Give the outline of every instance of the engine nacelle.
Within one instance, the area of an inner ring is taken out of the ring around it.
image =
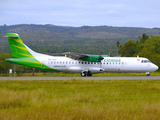
[[[95,62],[102,62],[100,61],[104,59],[102,56],[98,55],[87,55],[89,56],[81,57],[79,58],[84,61]]]
[[[92,74],[99,73],[103,72],[105,70],[103,68],[93,67],[88,68],[88,69],[81,67],[70,67],[67,69],[71,72],[79,73],[84,72],[88,72],[89,70]]]
[[[67,69],[71,72],[80,73],[86,69],[82,67],[70,67]]]
[[[105,71],[104,70],[103,68],[92,67],[92,68],[87,69],[93,74],[97,73],[101,73]]]

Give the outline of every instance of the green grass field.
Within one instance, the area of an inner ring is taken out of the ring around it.
[[[59,77],[57,76],[64,77],[71,76],[75,77],[80,76],[78,77],[82,76],[78,73],[71,73],[67,72],[69,73],[61,72],[37,72],[33,75],[36,77],[48,77],[46,76],[51,77]],[[146,76],[146,74],[144,73],[109,73],[103,72],[105,73],[94,74],[91,76]],[[28,72],[30,73],[21,73],[15,75],[17,76],[33,76],[32,73],[33,72]],[[153,76],[160,76],[160,72],[158,71],[154,71],[156,72],[151,72],[150,75]],[[5,74],[1,74],[0,77],[3,76],[7,76],[6,72]],[[11,75],[14,76],[14,74]]]
[[[96,120],[102,119],[111,120],[127,120],[131,119],[138,120],[160,120],[160,81],[154,81],[148,80],[140,81],[129,81],[117,80],[111,81],[103,81],[95,80],[97,81],[89,80],[91,81],[79,80],[73,80],[75,79],[67,81],[22,81],[0,81],[0,120],[51,120],[55,119],[66,120],[91,120],[89,119]]]

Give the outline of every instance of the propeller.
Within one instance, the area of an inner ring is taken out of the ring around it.
[[[102,59],[103,60],[105,58],[100,55],[99,57],[99,61],[100,63]]]
[[[102,63],[100,62],[104,59],[100,54],[99,58],[100,68],[102,67]]]

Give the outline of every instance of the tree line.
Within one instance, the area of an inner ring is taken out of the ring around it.
[[[138,54],[138,56],[147,58],[152,62],[159,66],[160,68],[160,36],[153,36],[149,37],[148,35],[144,33],[144,34],[141,35],[143,36],[139,36],[137,41],[129,40],[124,45],[120,45],[120,43],[118,40],[116,44],[118,48],[118,54],[119,54],[123,57],[136,57]]]
[[[107,54],[111,52],[111,51],[116,49],[117,50],[116,46],[114,46],[115,42],[118,40],[123,44],[129,40],[127,39],[138,40],[137,36],[142,34],[145,33],[149,35],[150,36],[154,36],[159,35],[160,37],[160,29],[158,28],[154,29],[140,28],[118,27],[106,26],[93,26],[71,27],[67,27],[50,25],[46,25],[22,24],[23,25],[0,26],[0,54],[5,52],[10,53],[10,51],[8,45],[7,39],[4,37],[6,33],[10,32],[14,32],[18,33],[25,44],[33,49],[38,52],[43,53],[49,53],[53,54],[65,52],[76,52],[94,54]],[[118,54],[113,54],[113,51],[111,55],[116,55]],[[100,47],[101,49],[103,51],[100,51]]]
[[[9,74],[9,69],[15,70],[14,69],[14,64],[9,62],[4,61],[8,58],[12,58],[12,55],[8,53],[3,53],[1,54],[0,55],[0,72],[3,73],[1,72],[6,73],[7,73],[8,76]],[[16,71],[30,70],[33,70],[33,68],[21,65],[16,65]]]

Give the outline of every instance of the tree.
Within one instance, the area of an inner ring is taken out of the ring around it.
[[[141,38],[139,35],[138,37],[140,41],[140,43],[144,43],[145,41],[145,40],[149,39],[149,36],[147,34],[143,33]]]
[[[7,70],[7,75],[9,75],[9,68],[12,68],[13,64],[12,66],[12,63],[9,63],[5,61],[5,59],[13,57],[10,55],[12,54],[7,53],[3,53],[1,54],[0,55],[0,66],[1,70]]]
[[[122,46],[120,46],[118,45],[120,44],[118,40],[116,44],[119,49],[118,52],[118,54],[121,54],[121,56],[131,57],[132,56],[137,56],[138,53],[142,50],[145,45],[145,40],[146,42],[149,38],[149,36],[147,34],[143,33],[142,36],[137,37],[139,38],[139,41],[136,41],[136,42],[132,40],[130,40]]]
[[[114,44],[119,48],[120,46],[120,42],[118,41]]]
[[[137,51],[137,47],[135,42],[133,40],[129,40],[128,42],[123,45],[123,46],[119,48],[118,53],[119,54],[121,54],[121,56],[125,57],[123,56],[127,57],[130,57],[134,55]]]
[[[152,37],[146,40],[144,44],[142,49],[140,50],[138,54],[139,56],[148,58],[150,61],[154,63],[160,67],[160,46],[159,48],[160,44],[160,37],[158,36],[152,36]]]
[[[147,49],[153,53],[158,54],[160,54],[160,37],[158,36],[152,36],[151,38],[146,40],[144,46],[144,47],[149,48]]]

